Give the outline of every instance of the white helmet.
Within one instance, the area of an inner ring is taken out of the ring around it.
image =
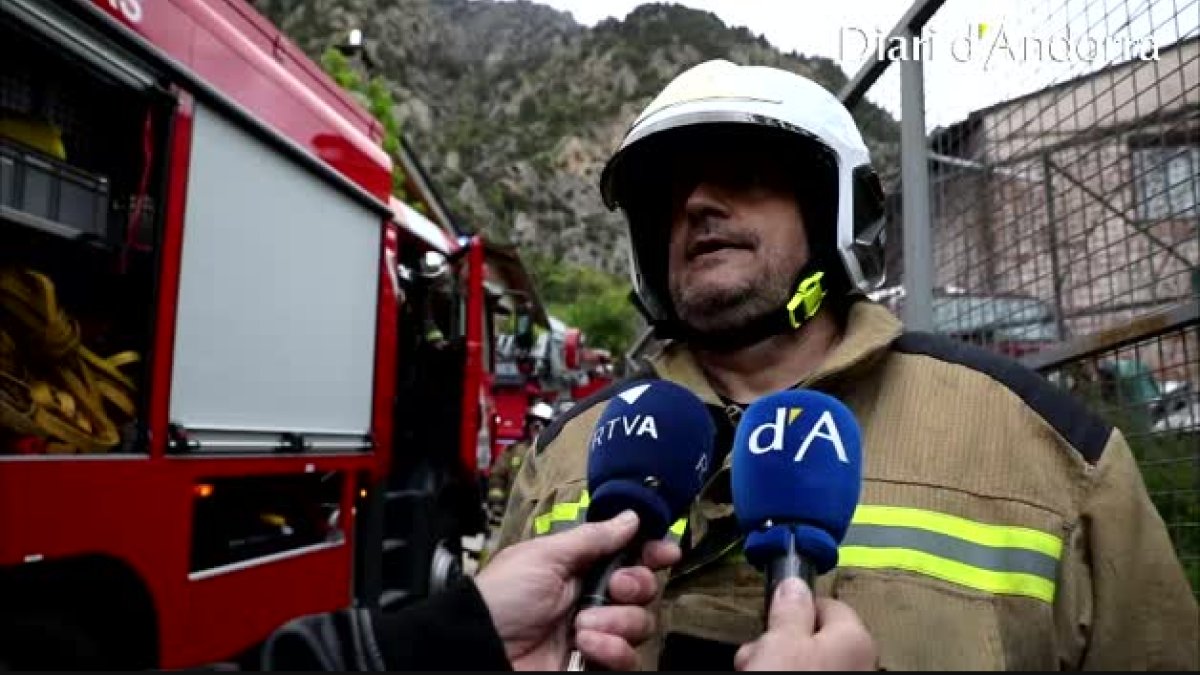
[[[449,264],[447,258],[440,252],[431,250],[425,252],[422,256],[419,263],[419,273],[422,278],[433,281],[442,279],[446,277],[449,270]]]
[[[822,204],[827,215],[814,222],[805,213],[809,240],[814,257],[823,256],[825,287],[841,285],[841,293],[864,293],[878,287],[883,281],[884,209],[882,187],[870,164],[869,152],[849,111],[826,89],[812,81],[783,69],[755,66],[740,66],[725,60],[711,60],[696,66],[677,76],[641,114],[601,174],[601,193],[608,208],[624,210],[629,221],[632,259],[631,270],[633,286],[642,311],[659,327],[675,319],[666,279],[667,257],[661,241],[662,224],[652,228],[638,221],[638,203],[655,174],[649,166],[679,148],[697,152],[685,139],[705,141],[712,134],[726,133],[738,138],[762,135],[770,144],[770,158],[813,174],[829,192],[836,192],[836,203]],[[788,310],[792,328],[799,326],[794,297]],[[824,294],[818,289],[817,305]]]
[[[547,425],[551,422],[554,416],[554,410],[550,405],[544,402],[538,402],[529,408],[526,414],[526,421],[539,421]]]

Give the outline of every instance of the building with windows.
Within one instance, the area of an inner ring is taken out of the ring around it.
[[[966,120],[934,132],[930,142],[935,285],[959,287],[973,293],[1021,293],[1044,300],[1056,311],[1060,337],[1089,334],[1129,322],[1132,318],[1197,299],[1200,261],[1200,38],[1193,37],[1160,49],[1158,61],[1127,60],[971,114]]]

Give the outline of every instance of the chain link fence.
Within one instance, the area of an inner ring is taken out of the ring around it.
[[[903,39],[919,38],[926,49],[921,66],[899,63],[905,126],[901,175],[889,230],[889,279],[902,282],[876,293],[915,327],[941,332],[1017,358],[1080,397],[1124,431],[1140,463],[1147,487],[1167,526],[1194,587],[1200,594],[1200,227],[1200,0],[1014,0],[999,23],[968,19],[978,2],[914,2],[891,35]],[[848,106],[895,86],[886,54],[869,62],[841,94]],[[938,115],[969,78],[982,78],[996,102],[928,126],[922,114]],[[933,67],[937,58],[956,60],[954,71]]]

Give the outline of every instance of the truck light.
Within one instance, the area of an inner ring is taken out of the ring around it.
[[[214,487],[212,484],[204,483],[200,483],[193,486],[193,491],[196,497],[201,498],[209,498],[214,492]]]

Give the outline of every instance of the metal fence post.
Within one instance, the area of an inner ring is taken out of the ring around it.
[[[992,191],[996,183],[994,171],[986,164],[984,170],[977,175],[976,182],[978,188],[976,198],[976,211],[981,232],[981,238],[983,277],[981,289],[988,293],[996,293],[999,289],[997,275],[996,254],[997,248],[995,231],[994,233]]]
[[[910,53],[910,58],[901,60],[902,114],[901,127],[901,149],[902,159],[904,282],[905,291],[904,318],[906,325],[912,330],[933,331],[932,289],[933,283],[932,246],[928,151],[926,144],[924,102],[923,61]],[[910,44],[918,37],[920,29],[908,26],[903,38]]]
[[[1067,339],[1062,286],[1063,276],[1059,256],[1058,236],[1056,231],[1057,223],[1055,208],[1055,195],[1052,185],[1052,179],[1053,167],[1049,157],[1049,153],[1043,153],[1042,158],[1043,179],[1045,192],[1048,241],[1051,267],[1051,280],[1053,288],[1055,317],[1058,341]]]

